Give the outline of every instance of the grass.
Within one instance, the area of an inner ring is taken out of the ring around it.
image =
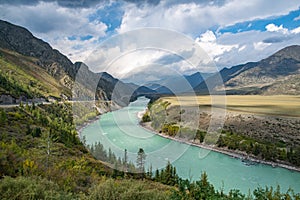
[[[208,108],[212,106],[224,109],[225,107],[229,111],[240,112],[244,112],[256,114],[271,115],[285,116],[296,117],[300,117],[300,96],[284,95],[265,96],[257,95],[232,95],[228,96],[186,96],[168,97],[164,97],[160,100],[169,102],[171,106],[177,106],[179,105],[183,107],[192,106],[198,106],[201,108]]]
[[[1,49],[0,50],[0,65],[1,67],[0,72],[2,76],[9,80],[10,84],[16,84],[29,94],[33,94],[35,96],[42,96],[46,97],[51,96],[60,97],[60,94],[63,93],[70,95],[70,91],[66,88],[53,77],[47,73],[47,71],[40,66],[37,65],[37,60],[33,58],[24,56],[17,53]],[[5,91],[5,89],[1,93],[13,93],[13,91]]]

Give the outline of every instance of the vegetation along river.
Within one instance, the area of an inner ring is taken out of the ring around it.
[[[124,149],[128,150],[128,159],[134,163],[136,162],[137,153],[139,148],[143,148],[146,154],[146,170],[151,164],[153,170],[164,168],[168,160],[175,166],[180,177],[194,180],[198,180],[202,172],[206,172],[210,181],[218,190],[222,188],[226,191],[230,189],[238,189],[247,195],[249,188],[251,191],[260,186],[271,186],[275,187],[279,184],[282,191],[286,191],[289,187],[293,188],[295,192],[300,192],[300,173],[286,169],[277,167],[273,167],[269,165],[248,163],[242,162],[242,160],[230,157],[230,156],[189,145],[176,141],[164,138],[140,126],[137,114],[145,109],[149,100],[142,97],[128,106],[122,109],[101,115],[101,118],[85,127],[81,132],[81,136],[85,136],[86,144],[93,144],[96,142],[100,142],[108,152],[109,147],[118,157],[124,158]]]

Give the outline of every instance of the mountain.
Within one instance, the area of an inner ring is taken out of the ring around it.
[[[209,77],[213,75],[214,74],[208,73],[204,73],[196,72],[196,73],[189,75],[175,75],[167,77],[164,79],[158,80],[154,82],[152,81],[145,84],[145,86],[151,89],[156,91],[159,94],[170,94],[170,95],[182,93],[191,90],[202,82]]]
[[[174,92],[167,87],[165,86],[161,86],[155,89],[155,90],[158,94],[167,95],[174,95]]]
[[[76,69],[71,61],[57,50],[53,49],[49,44],[35,37],[26,29],[22,27],[14,25],[8,22],[0,20],[0,48],[16,52],[22,55],[27,57],[36,58],[35,63],[37,65],[44,69],[51,75],[61,82],[65,86],[70,89],[71,87],[70,77],[74,79],[76,73],[78,69]]]
[[[135,100],[138,96],[142,96],[145,94],[143,93],[135,93],[135,91],[139,89],[137,88],[133,88],[131,84],[127,84],[115,78],[111,75],[106,72],[102,72],[97,74],[100,75],[100,76],[98,84],[98,88],[102,87],[105,93],[107,94],[108,98],[116,102],[118,105],[125,106],[129,104],[129,102]]]
[[[300,75],[300,46],[295,45],[287,47],[264,59],[258,62],[251,62],[229,68],[222,69],[219,74],[216,74],[208,78],[205,83],[201,83],[193,89],[198,93],[207,93],[208,90],[207,85],[211,88],[208,88],[215,93],[220,93],[225,88],[227,94],[270,94],[268,95],[277,94],[300,94],[300,87],[299,83]],[[224,82],[220,81],[220,75]]]
[[[0,102],[9,103],[19,103],[20,100],[25,101],[28,99],[36,99],[38,102],[37,98],[44,98],[44,100],[40,99],[41,101],[45,101],[45,99],[55,99],[66,98],[71,95],[71,92],[67,85],[51,76],[46,70],[42,68],[36,63],[37,59],[30,57],[22,55],[16,52],[0,48]]]
[[[73,63],[64,55],[57,50],[53,49],[49,44],[35,37],[26,29],[22,27],[14,25],[8,22],[0,20],[0,62],[1,66],[0,81],[0,103],[18,103],[18,101],[29,99],[38,98],[36,97],[47,99],[52,98],[59,99],[64,98],[69,99],[73,98],[74,100],[79,99],[83,100],[98,99],[108,101],[112,100],[120,106],[128,105],[131,101],[144,94],[141,92],[134,92],[135,90],[131,85],[123,83],[106,72],[100,73],[93,73],[84,63],[80,62]]]
[[[161,85],[157,83],[148,83],[144,85],[150,89],[155,90],[160,87],[161,87]]]
[[[147,83],[149,84],[145,84],[145,86],[152,90],[156,93],[162,95],[174,95],[174,94],[168,87],[160,85],[161,84],[155,83]]]
[[[134,95],[132,95],[137,97],[140,96],[146,96],[147,98],[154,99],[152,98],[156,99],[159,94],[156,92],[158,91],[156,91],[144,86],[140,86],[134,90]]]
[[[214,74],[210,73],[203,73],[197,72],[195,73],[190,75],[186,75],[184,76],[187,81],[188,81],[192,88],[194,88],[195,87],[208,78]]]

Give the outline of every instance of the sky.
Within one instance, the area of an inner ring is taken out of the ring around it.
[[[29,0],[25,1],[17,0],[0,0],[0,19],[25,27],[37,37],[47,42],[54,48],[66,55],[73,61],[87,61],[93,71],[100,71],[105,69],[96,68],[97,62],[89,62],[95,51],[102,47],[118,35],[144,28],[159,28],[176,32],[189,39],[202,48],[213,62],[217,70],[251,61],[258,61],[289,45],[300,44],[300,0],[215,0],[128,0],[124,1],[110,0]],[[149,66],[154,63],[164,66],[170,65],[183,74],[191,74],[198,69],[191,67],[186,67],[186,61],[178,61],[178,55],[172,55],[172,51],[168,51],[161,49],[126,51],[121,47],[111,45],[105,49],[106,54],[118,56],[117,62],[118,66],[125,65],[130,70],[116,70],[116,66],[108,70],[114,75],[120,77],[140,66]],[[181,46],[176,38],[167,38],[168,42],[175,46]],[[193,48],[188,47],[179,49],[185,53],[192,52]],[[210,72],[215,70],[203,67],[202,72]]]

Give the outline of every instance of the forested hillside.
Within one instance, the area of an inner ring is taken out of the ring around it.
[[[119,161],[115,156],[110,154],[106,163],[96,160],[93,155],[109,155],[103,148],[99,152],[95,146],[92,155],[79,139],[72,121],[71,104],[55,104],[48,105],[20,105],[19,107],[3,109],[0,110],[0,177],[0,199],[116,199],[229,199],[265,199],[266,196],[270,199],[300,199],[300,194],[294,194],[291,189],[285,193],[281,193],[279,188],[258,188],[251,194],[242,194],[234,189],[227,194],[223,191],[218,191],[209,183],[209,179],[205,173],[200,177],[199,181],[192,182],[184,180],[177,176],[176,169],[169,163],[163,171],[155,170],[144,173],[134,173],[134,166],[132,171],[125,173],[116,169],[112,169]]]

